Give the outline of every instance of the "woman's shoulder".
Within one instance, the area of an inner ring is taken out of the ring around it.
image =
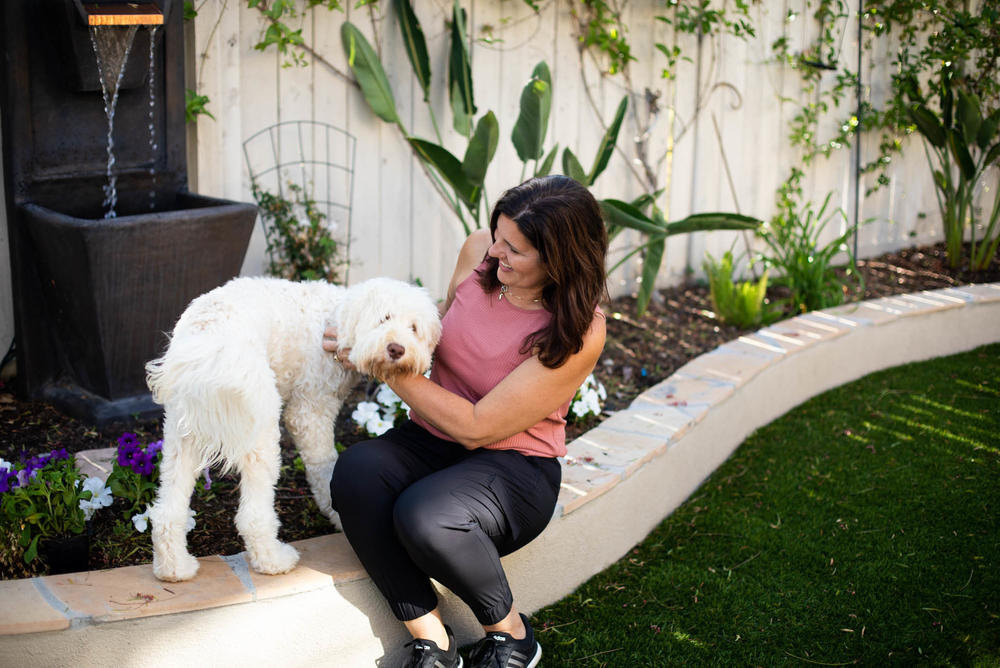
[[[468,235],[460,252],[460,257],[465,258],[476,266],[481,262],[487,251],[492,244],[492,234],[488,228],[484,228],[475,230]]]
[[[460,251],[452,278],[449,285],[445,311],[454,299],[457,289],[482,263],[488,249],[492,243],[492,237],[489,229],[480,229],[472,232],[466,239]]]

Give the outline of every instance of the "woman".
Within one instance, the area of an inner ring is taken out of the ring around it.
[[[557,457],[565,454],[565,418],[572,396],[596,364],[605,342],[605,321],[597,303],[607,297],[605,265],[607,237],[598,204],[587,189],[565,176],[551,176],[529,180],[505,193],[492,211],[490,229],[473,232],[462,247],[443,307],[443,332],[429,379],[418,374],[392,379],[388,384],[410,407],[410,420],[376,439],[356,444],[339,457],[330,487],[346,535],[378,588],[413,638],[409,666],[463,666],[450,629],[443,623],[430,577],[443,584],[468,604],[487,633],[472,652],[473,667],[536,666],[542,653],[526,617],[518,613],[499,558],[520,548],[540,534],[553,514],[561,476]],[[334,330],[324,340],[325,350],[337,351]]]

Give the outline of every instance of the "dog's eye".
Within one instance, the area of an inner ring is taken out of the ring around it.
[[[384,315],[380,322],[380,324],[385,322],[391,319],[391,314],[387,314],[385,315]]]
[[[417,329],[416,324],[412,324],[411,327],[412,330],[414,334],[417,334]]]

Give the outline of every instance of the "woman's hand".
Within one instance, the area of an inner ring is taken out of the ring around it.
[[[356,372],[356,368],[349,360],[351,348],[339,348],[337,338],[337,331],[335,327],[331,327],[324,330],[323,337],[322,346],[325,351],[334,353],[337,360],[345,369]]]

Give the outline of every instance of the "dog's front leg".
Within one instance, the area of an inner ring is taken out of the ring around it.
[[[257,447],[239,459],[238,467],[240,472],[240,502],[236,517],[236,526],[244,541],[251,567],[256,571],[267,574],[277,574],[289,571],[298,563],[299,555],[295,548],[278,540],[277,536],[280,523],[274,506],[275,500],[274,488],[279,478],[280,466],[279,431],[276,423],[273,428],[263,430],[257,441]]]
[[[338,454],[335,445],[334,427],[342,402],[339,398],[334,398],[323,404],[291,399],[285,410],[285,424],[295,443],[305,467],[306,477],[315,501],[319,509],[331,522],[336,528],[340,528],[339,517],[332,507],[330,484],[335,463]]]

